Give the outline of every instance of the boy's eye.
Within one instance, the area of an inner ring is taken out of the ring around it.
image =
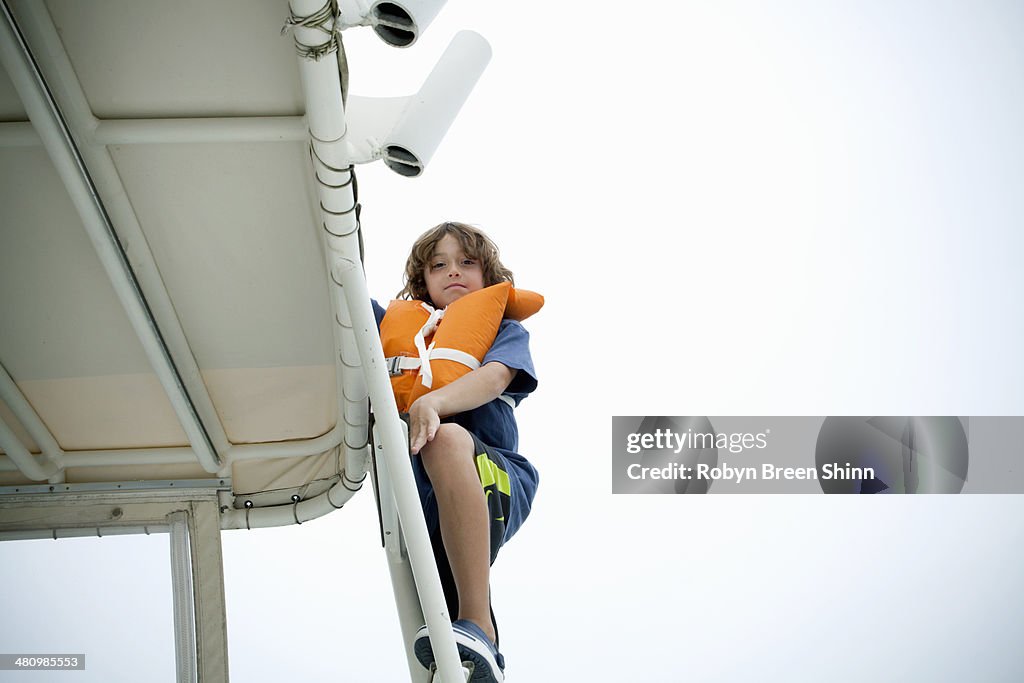
[[[446,265],[442,262],[435,262],[431,267],[436,270],[442,268]]]
[[[475,259],[471,259],[467,258],[462,261],[462,265],[466,266],[470,266],[475,264]]]

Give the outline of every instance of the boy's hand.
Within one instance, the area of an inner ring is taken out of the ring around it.
[[[410,443],[411,454],[418,454],[421,448],[434,439],[440,424],[440,418],[438,408],[431,394],[426,394],[415,401],[409,409]]]
[[[444,386],[434,390],[420,397],[409,408],[410,452],[415,455],[428,443],[434,439],[440,424],[440,418],[474,409],[496,398],[509,386],[517,371],[509,368],[500,362],[492,361]]]

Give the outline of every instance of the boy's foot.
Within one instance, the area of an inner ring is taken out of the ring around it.
[[[452,626],[460,659],[472,667],[472,673],[469,679],[470,683],[503,683],[504,659],[493,644],[476,624],[468,620],[456,620]],[[414,653],[421,664],[429,670],[435,661],[425,624],[416,634],[414,642]]]

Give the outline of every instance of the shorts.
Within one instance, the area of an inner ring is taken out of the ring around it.
[[[509,521],[526,516],[514,514],[513,505],[513,487],[519,488],[513,480],[518,474],[518,468],[511,465],[502,450],[482,443],[478,437],[470,432],[474,442],[475,464],[486,498],[490,523],[490,562],[494,562],[498,552],[510,535]],[[432,538],[440,535],[439,515],[433,489],[421,461],[417,456],[412,456],[412,465],[428,530]],[[512,534],[518,529],[518,525],[512,530]]]
[[[475,461],[478,475],[485,494],[490,522],[490,563],[494,562],[501,547],[518,529],[529,513],[537,483],[536,470],[522,456],[485,444],[473,433],[469,432],[474,442]],[[441,536],[438,511],[433,489],[419,456],[412,456],[412,465],[436,562],[450,613],[458,614],[457,592]]]

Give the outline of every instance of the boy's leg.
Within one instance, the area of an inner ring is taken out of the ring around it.
[[[490,523],[487,503],[475,462],[475,446],[472,434],[456,424],[442,424],[433,440],[421,449],[419,456],[433,488],[437,505],[441,534],[458,593],[459,603],[459,619],[469,620],[478,625],[493,643],[496,635],[490,614],[489,592],[490,551]]]

